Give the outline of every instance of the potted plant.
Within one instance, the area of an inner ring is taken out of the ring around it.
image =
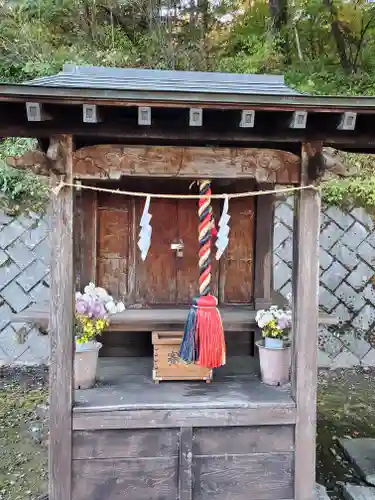
[[[100,287],[96,287],[92,282],[84,288],[84,293],[76,292],[75,303],[75,344],[74,367],[74,389],[84,389],[91,388],[95,383],[96,374],[99,350],[103,346],[96,339],[109,324],[111,315],[122,311],[126,308],[122,302],[117,302],[108,294],[106,290]]]
[[[292,316],[291,310],[279,308],[275,305],[266,310],[259,310],[256,315],[256,321],[264,339],[257,342],[259,353],[261,377],[262,381],[269,385],[283,385],[289,381],[290,367],[291,358],[289,336],[291,328]]]

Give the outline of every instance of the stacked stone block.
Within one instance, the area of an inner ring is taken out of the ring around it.
[[[320,309],[339,320],[339,325],[327,327],[321,326],[319,332],[318,353],[319,365],[329,367],[349,367],[357,365],[371,366],[375,365],[375,291],[374,285],[375,265],[375,241],[374,222],[365,210],[357,208],[346,213],[335,207],[329,207],[322,212],[320,243]],[[293,198],[277,202],[275,210],[274,257],[274,288],[285,296],[291,292],[293,217]]]
[[[0,213],[0,362],[11,363],[37,364],[44,363],[48,360],[48,338],[40,334],[38,330],[27,325],[23,325],[12,323],[12,314],[21,312],[34,302],[48,299],[49,291],[49,258],[48,225],[45,217],[41,217],[37,214],[23,215],[16,217],[10,217],[4,213]]]

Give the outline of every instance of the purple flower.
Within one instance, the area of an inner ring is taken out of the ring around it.
[[[279,317],[277,322],[277,326],[282,330],[283,330],[289,327],[289,322],[288,318],[284,316],[285,317]]]
[[[85,301],[81,299],[77,299],[76,302],[76,311],[78,314],[82,314],[82,315],[86,313],[86,305]]]
[[[95,301],[93,305],[92,310],[93,317],[97,319],[102,318],[104,317],[106,312],[105,309],[104,305],[100,302],[99,301]]]

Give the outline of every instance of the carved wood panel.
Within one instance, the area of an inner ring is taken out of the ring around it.
[[[252,178],[262,183],[297,184],[300,179],[300,158],[294,154],[281,150],[246,148],[183,147],[169,146],[133,146],[111,145],[96,145],[83,148],[74,153],[74,174],[76,178],[85,179],[95,178],[110,179],[117,179],[123,176],[153,177],[200,178]]]

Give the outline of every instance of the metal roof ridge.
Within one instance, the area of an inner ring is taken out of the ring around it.
[[[245,80],[249,77],[257,77],[256,79],[260,81],[264,78],[280,83],[285,83],[285,78],[283,74],[257,73],[236,73],[212,71],[202,71],[180,70],[160,69],[152,68],[130,67],[98,66],[68,64],[64,64],[61,72],[48,76],[55,76],[63,74],[78,75],[76,74],[95,76],[95,74],[99,76],[98,72],[103,73],[107,72],[136,73],[147,73],[156,75],[176,75],[176,77],[184,75],[204,75],[208,77],[215,75],[220,75],[228,77],[240,78]]]

